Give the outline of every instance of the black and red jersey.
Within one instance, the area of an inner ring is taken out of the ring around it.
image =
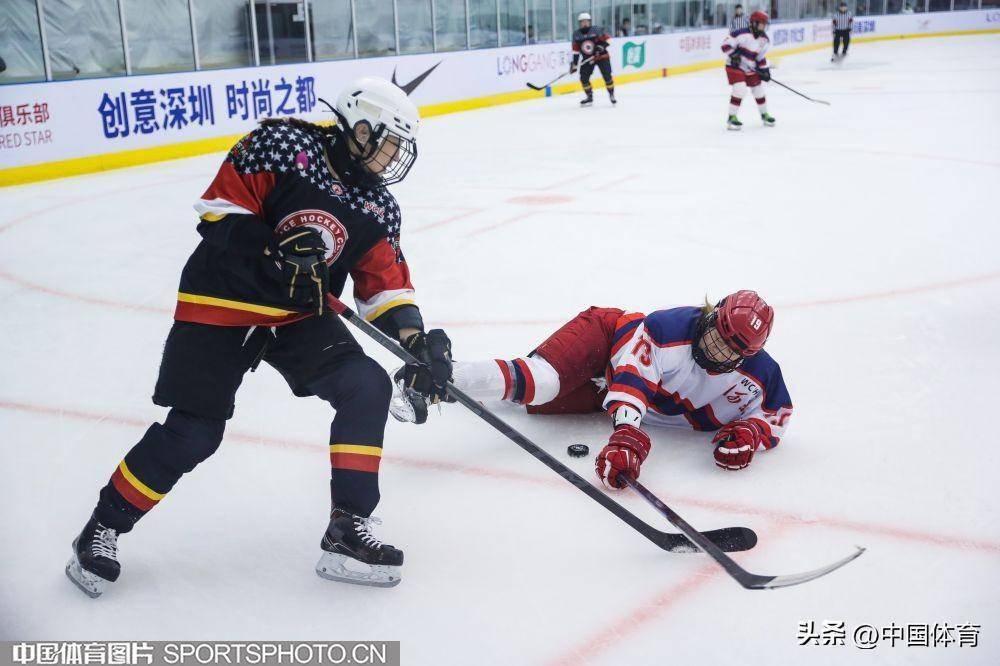
[[[572,39],[572,49],[574,53],[574,63],[580,58],[587,59],[593,56],[595,61],[610,59],[608,48],[611,37],[604,28],[592,26],[586,29],[578,29],[574,31]]]
[[[282,122],[259,127],[242,138],[229,153],[210,186],[194,206],[200,217],[198,229],[203,239],[186,263],[181,276],[175,320],[227,326],[282,325],[310,316],[310,304],[289,300],[287,286],[278,281],[265,265],[264,250],[273,234],[306,224],[318,230],[326,242],[332,294],[340,296],[348,275],[352,276],[358,314],[386,330],[423,327],[409,273],[399,245],[401,218],[396,199],[383,187],[352,187],[334,176],[328,152],[339,136],[325,134],[322,129]]]

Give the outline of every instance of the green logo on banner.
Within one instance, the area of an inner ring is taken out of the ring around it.
[[[624,44],[622,53],[623,63],[623,68],[631,66],[636,68],[640,68],[644,65],[646,56],[645,51],[646,43],[634,43],[630,41]]]

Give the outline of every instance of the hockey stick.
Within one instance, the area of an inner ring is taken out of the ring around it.
[[[647,524],[601,491],[554,458],[485,407],[452,384],[448,385],[449,394],[458,402],[488,423],[519,446],[662,549],[671,552],[697,552],[697,548],[683,535],[660,531]],[[329,308],[344,318],[406,364],[420,364],[418,360],[398,343],[374,326],[360,317],[333,295],[328,294],[326,300]],[[699,533],[699,538],[717,549],[728,552],[743,551],[753,548],[757,541],[757,535],[753,530],[743,527],[731,527]]]
[[[570,74],[575,73],[575,71],[565,72],[549,82],[540,86],[528,82],[527,85],[531,89],[539,91],[544,90],[561,79]],[[580,67],[593,61],[595,56],[592,56],[578,64]]]
[[[842,567],[857,558],[866,550],[859,546],[857,551],[838,561],[821,568],[808,572],[798,574],[771,576],[750,573],[741,567],[714,544],[695,529],[686,521],[635,479],[625,473],[617,477],[638,493],[702,550],[713,559],[733,578],[746,589],[771,589],[801,584],[817,579]]]
[[[812,102],[822,104],[829,106],[831,105],[830,102],[822,100],[812,98],[771,77],[768,81],[775,83],[784,88]]]

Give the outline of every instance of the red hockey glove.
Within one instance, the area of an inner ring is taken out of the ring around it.
[[[742,420],[732,422],[720,429],[712,440],[716,445],[714,455],[717,467],[729,470],[738,470],[749,466],[756,449],[764,444],[766,435],[761,426],[752,421]]]
[[[604,482],[614,488],[620,489],[625,487],[625,483],[618,479],[618,473],[628,473],[633,479],[638,479],[640,472],[640,467],[650,451],[650,440],[647,434],[637,427],[630,425],[619,425],[610,437],[608,443],[596,458],[595,463],[596,473]]]

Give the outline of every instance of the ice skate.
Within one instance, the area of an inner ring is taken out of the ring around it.
[[[616,97],[614,91],[610,90],[608,94],[609,94],[609,98],[612,105],[616,105],[617,103]]]
[[[592,105],[593,101],[593,97],[592,92],[587,92],[585,98],[580,101],[581,108]]]
[[[761,114],[761,119],[765,127],[774,127],[776,120],[773,116],[768,113]]]
[[[428,402],[426,398],[412,389],[405,387],[404,382],[404,367],[400,367],[393,375],[393,392],[389,408],[390,413],[397,421],[409,423],[422,424],[427,421],[428,411]]]
[[[393,546],[381,543],[371,532],[372,525],[381,523],[377,518],[358,516],[340,509],[334,509],[327,529],[321,542],[323,553],[316,566],[316,571],[319,576],[326,579],[354,584],[381,587],[393,587],[401,582],[401,567],[403,563],[403,552]]]
[[[741,131],[743,123],[734,115],[729,115],[727,122],[727,129],[731,131]]]
[[[109,584],[116,581],[120,574],[120,565],[117,559],[117,532],[113,529],[103,526],[92,516],[78,537],[72,543],[74,554],[67,564],[65,570],[67,577],[86,594],[92,598],[101,596]]]

